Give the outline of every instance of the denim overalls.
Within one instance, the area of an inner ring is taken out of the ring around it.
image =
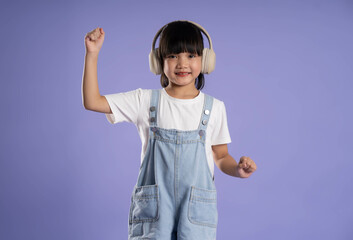
[[[189,131],[173,129],[166,129],[158,127],[157,115],[160,93],[160,89],[153,89],[149,112],[149,136],[147,150],[139,171],[138,179],[131,196],[131,203],[129,215],[129,240],[143,240],[147,239],[160,240],[215,240],[218,219],[217,204],[217,194],[214,179],[208,166],[205,149],[206,129],[212,108],[213,98],[206,94],[202,113],[198,129]]]

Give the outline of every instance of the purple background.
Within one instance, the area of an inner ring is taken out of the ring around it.
[[[215,167],[215,176],[218,193],[219,225],[216,239],[287,239],[339,239],[353,239],[352,141],[353,19],[353,4],[352,0],[312,1],[204,1],[135,1],[2,1],[0,13],[1,33],[1,84],[0,239],[9,240],[35,239],[66,240],[100,240],[127,239],[127,223],[131,192],[136,182],[140,163],[141,143],[135,126],[131,123],[109,124],[104,114],[85,110],[82,104],[81,89],[85,50],[84,35],[98,26],[104,28],[106,36],[98,61],[98,76],[101,95],[143,88],[160,88],[159,77],[149,72],[148,57],[153,37],[159,28],[172,20],[187,19],[201,24],[211,35],[217,57],[216,70],[206,78],[205,92],[225,102],[232,143],[228,145],[230,154],[238,161],[241,156],[250,156],[259,168],[248,180],[228,176]]]

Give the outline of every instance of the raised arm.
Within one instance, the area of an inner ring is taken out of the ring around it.
[[[105,97],[100,95],[98,84],[97,71],[97,65],[99,52],[101,48],[104,41],[105,34],[102,28],[97,28],[92,31],[86,34],[85,39],[86,52],[85,56],[84,67],[82,82],[82,102],[85,109],[105,113],[112,113],[108,103]]]

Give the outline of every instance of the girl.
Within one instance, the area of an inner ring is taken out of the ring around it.
[[[256,165],[250,157],[241,156],[239,164],[228,154],[227,143],[231,142],[229,134],[225,107],[223,101],[201,92],[205,82],[203,74],[212,72],[215,64],[215,56],[209,34],[199,25],[189,21],[174,21],[162,27],[157,33],[153,41],[150,56],[150,68],[153,73],[160,74],[161,89],[137,89],[132,91],[101,96],[98,89],[97,74],[97,59],[104,40],[105,34],[102,28],[98,28],[86,34],[85,38],[86,54],[82,89],[84,109],[105,113],[109,122],[113,124],[124,121],[133,122],[136,126],[142,141],[141,164],[137,182],[132,192],[128,227],[130,240],[147,239],[216,240],[216,230],[218,219],[216,189],[214,179],[214,162],[221,171],[234,177],[247,178],[256,170]],[[210,49],[204,48],[201,31],[208,37]],[[160,36],[159,47],[155,50],[155,42]]]

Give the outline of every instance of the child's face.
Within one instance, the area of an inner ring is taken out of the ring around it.
[[[164,72],[170,82],[171,81],[177,85],[183,85],[194,84],[195,79],[198,77],[201,71],[201,61],[202,57],[196,54],[185,52],[177,54],[170,54],[164,58]]]

